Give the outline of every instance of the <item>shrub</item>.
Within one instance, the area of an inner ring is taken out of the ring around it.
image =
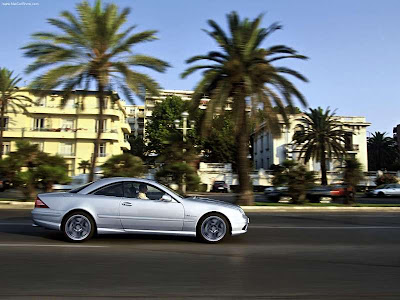
[[[383,184],[398,183],[398,178],[396,176],[389,174],[383,174],[375,179],[375,184],[378,186]]]

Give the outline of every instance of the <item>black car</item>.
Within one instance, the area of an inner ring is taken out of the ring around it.
[[[315,186],[306,191],[306,198],[312,203],[318,203],[320,202],[322,198],[332,198],[332,193],[331,195],[332,187],[333,186]]]
[[[211,192],[222,192],[227,193],[229,191],[229,187],[226,183],[225,181],[215,181],[212,187]]]

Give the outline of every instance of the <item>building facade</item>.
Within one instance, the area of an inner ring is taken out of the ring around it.
[[[280,164],[287,159],[298,159],[300,155],[299,149],[294,147],[292,140],[297,126],[302,124],[300,120],[303,114],[299,114],[289,116],[289,126],[285,125],[282,119],[281,137],[274,137],[267,130],[265,126],[261,126],[259,130],[253,134],[253,154],[254,166],[256,170],[261,169],[270,170],[271,166]],[[349,132],[349,134],[346,139],[346,143],[345,147],[348,153],[355,156],[362,165],[363,171],[368,171],[367,148],[367,138],[366,140],[367,128],[370,125],[364,117],[354,117],[336,116],[337,120],[342,124],[342,129]],[[342,164],[340,160],[334,159],[327,162],[327,166],[328,172],[334,172],[336,168]],[[317,161],[310,160],[307,165],[307,168],[312,171],[320,171],[320,165]]]
[[[397,125],[397,126],[393,128],[393,137],[397,143],[397,144],[400,150],[400,124]]]
[[[78,167],[82,160],[91,160],[97,135],[98,125],[97,119],[99,111],[97,96],[97,92],[74,91],[62,109],[61,106],[61,92],[55,91],[50,91],[40,98],[30,91],[21,89],[20,93],[34,101],[26,106],[26,110],[7,111],[5,115],[4,128],[4,154],[8,153],[16,150],[16,141],[23,140],[39,145],[39,149],[52,155],[58,154],[64,157],[69,167],[69,175],[73,176],[82,172]],[[123,150],[130,150],[130,145],[127,141],[127,135],[131,133],[131,128],[127,122],[127,115],[124,107],[116,93],[109,93],[106,97],[104,110],[104,118],[103,131],[98,155],[97,166],[101,165],[111,156],[123,153]]]

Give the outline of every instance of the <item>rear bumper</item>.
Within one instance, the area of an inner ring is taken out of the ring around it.
[[[61,226],[61,222],[62,216],[60,212],[54,211],[53,211],[46,209],[35,208],[32,212],[32,217],[33,225],[35,225],[50,229],[59,230],[60,230]]]

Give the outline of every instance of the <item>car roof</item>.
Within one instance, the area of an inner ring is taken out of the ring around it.
[[[85,188],[78,192],[80,194],[87,194],[99,188],[109,184],[126,181],[135,181],[143,183],[152,184],[158,184],[157,182],[153,180],[140,178],[126,177],[112,177],[108,178],[103,178],[93,182],[93,183],[89,185]]]

